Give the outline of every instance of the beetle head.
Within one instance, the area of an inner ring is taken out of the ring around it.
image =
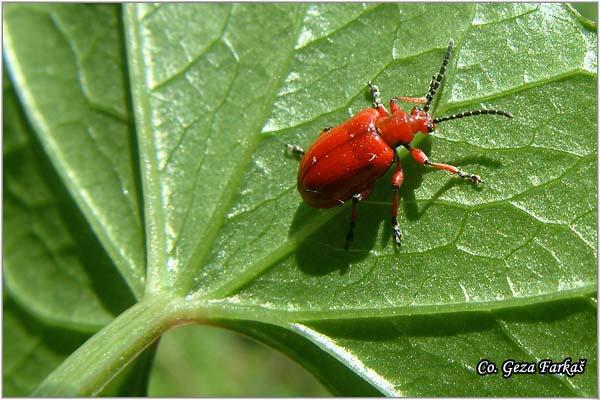
[[[433,119],[428,112],[415,107],[411,110],[410,117],[411,124],[416,132],[429,133],[435,130],[435,124]]]

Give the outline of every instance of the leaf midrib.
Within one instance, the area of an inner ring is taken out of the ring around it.
[[[268,308],[260,305],[235,303],[236,299],[213,300],[186,298],[179,311],[188,318],[203,320],[207,318],[241,320],[252,320],[279,325],[294,322],[317,322],[339,320],[357,320],[405,316],[439,316],[449,314],[479,312],[499,312],[529,306],[541,305],[590,296],[596,293],[596,286],[594,282],[577,288],[539,295],[482,302],[468,302],[425,305],[405,305],[390,307],[339,309],[303,310],[299,311],[282,308]]]
[[[127,4],[124,10],[125,27],[126,31],[129,74],[129,82],[131,83],[132,99],[139,149],[141,178],[143,190],[147,262],[146,285],[146,293],[158,291],[166,280],[165,274],[166,256],[164,249],[166,249],[166,239],[163,228],[166,221],[162,204],[158,168],[151,125],[151,111],[149,97],[144,94],[148,81],[143,62],[143,37],[140,33],[138,22],[138,4]]]

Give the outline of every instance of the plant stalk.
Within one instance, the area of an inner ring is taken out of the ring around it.
[[[166,329],[178,323],[174,312],[176,301],[172,298],[162,296],[147,298],[130,308],[93,336],[71,355],[41,383],[31,395],[35,397],[80,397],[96,395],[131,361],[148,346],[154,342]]]

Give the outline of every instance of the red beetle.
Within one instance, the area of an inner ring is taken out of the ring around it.
[[[374,107],[362,110],[345,122],[333,128],[326,128],[321,135],[305,153],[298,145],[285,145],[294,153],[301,155],[297,181],[297,188],[305,202],[316,208],[331,208],[352,199],[352,217],[345,244],[346,250],[353,239],[354,226],[358,216],[356,206],[358,202],[367,198],[373,190],[376,179],[385,173],[395,161],[395,168],[392,178],[392,186],[394,194],[392,206],[392,222],[395,244],[401,245],[401,233],[397,222],[398,202],[398,190],[403,180],[403,169],[395,150],[398,146],[404,146],[419,164],[448,171],[474,183],[484,183],[479,176],[464,172],[452,165],[430,162],[423,151],[409,145],[418,131],[426,134],[435,130],[435,124],[454,119],[485,114],[493,114],[513,118],[511,113],[495,109],[480,109],[438,118],[434,118],[428,113],[433,97],[443,78],[453,48],[453,40],[450,40],[439,73],[433,76],[426,96],[421,98],[405,97],[395,97],[390,100],[390,114],[382,104],[378,87],[369,83],[369,87],[374,99]],[[405,101],[424,105],[422,109],[415,107],[407,114],[396,101]]]

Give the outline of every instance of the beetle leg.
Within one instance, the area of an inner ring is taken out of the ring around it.
[[[425,154],[422,150],[408,146],[404,146],[409,150],[411,155],[419,164],[429,166],[441,170],[445,170],[462,178],[470,181],[476,184],[481,183],[485,182],[477,175],[467,173],[454,166],[447,164],[430,162]]]
[[[352,197],[352,203],[351,220],[348,232],[345,241],[344,249],[348,251],[350,243],[354,240],[354,231],[356,222],[358,218],[358,213],[357,206],[360,200],[360,194],[357,194]]]
[[[331,130],[333,128],[331,127],[327,127],[323,129],[323,130],[319,133],[322,134]]]
[[[421,104],[425,104],[428,102],[427,101],[426,97],[408,97],[398,96],[393,99],[395,99],[401,101],[412,103]]]
[[[286,147],[288,151],[289,151],[293,154],[301,156],[304,155],[305,151],[298,145],[285,144]]]
[[[352,198],[352,209],[351,220],[348,233],[347,234],[344,247],[346,251],[348,251],[350,243],[354,240],[354,230],[356,223],[358,219],[358,209],[357,207],[359,202],[368,198],[368,197],[372,192],[374,188],[374,185],[372,185],[363,191],[363,192],[355,194]]]
[[[391,113],[395,113],[399,111],[403,111],[401,106],[398,104],[397,99],[398,98],[392,98],[390,101],[389,106],[390,104],[390,109]]]
[[[403,169],[399,158],[396,154],[395,159],[396,163],[396,167],[392,175],[393,200],[392,207],[392,225],[394,240],[397,245],[400,245],[402,236],[400,230],[397,220],[399,202],[398,193],[399,189],[404,179]]]

